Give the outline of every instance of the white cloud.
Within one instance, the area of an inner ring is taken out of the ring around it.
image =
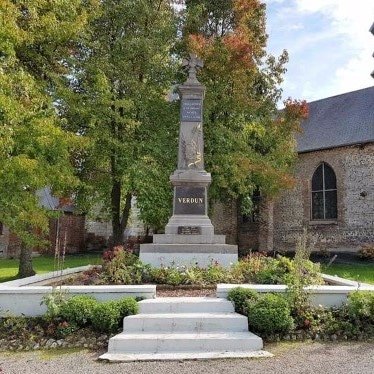
[[[300,98],[305,98],[310,101],[366,87],[372,86],[374,82],[370,75],[374,68],[374,60],[372,56],[374,49],[374,36],[368,31],[374,20],[374,0],[266,0],[268,7],[268,30],[273,53],[277,54],[283,47],[289,51],[290,57],[289,69],[284,84],[284,95]],[[294,25],[302,25],[293,30]]]
[[[346,0],[296,0],[298,11],[306,13],[319,13],[331,20],[331,34],[340,35],[344,41],[339,47],[342,53],[347,55],[347,59],[344,64],[335,70],[333,79],[328,88],[326,87],[331,94],[335,94],[350,91],[369,86],[373,84],[370,74],[373,69],[374,63],[371,55],[374,49],[374,41],[373,36],[369,33],[369,29],[373,21],[374,13],[374,1],[370,0],[362,0],[358,1]]]

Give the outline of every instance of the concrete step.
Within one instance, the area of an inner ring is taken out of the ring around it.
[[[257,351],[262,349],[263,345],[261,338],[249,332],[227,332],[225,333],[126,333],[122,333],[115,336],[109,340],[108,353],[114,354],[118,353],[122,354],[133,353],[141,354],[160,353],[199,352],[220,352]]]
[[[145,332],[149,333],[154,332],[197,332],[243,332],[248,331],[248,322],[245,316],[235,313],[163,313],[159,314],[139,314],[126,317],[123,322],[123,329],[125,333],[140,332]]]
[[[193,244],[225,244],[225,235],[215,235],[211,234],[201,235],[200,234],[194,235],[170,234],[153,234],[153,243],[156,244],[188,244],[186,243]]]
[[[198,297],[163,297],[165,298],[148,299],[139,301],[140,313],[149,314],[172,313],[199,313],[210,312],[221,313],[234,312],[233,304],[228,300],[220,298]]]
[[[205,360],[235,358],[260,358],[273,357],[273,354],[262,350],[254,351],[234,351],[232,352],[228,351],[206,352],[185,352],[163,353],[126,353],[128,354],[120,353],[107,353],[99,357],[100,359],[107,360],[114,362],[150,361],[168,361],[191,360]]]

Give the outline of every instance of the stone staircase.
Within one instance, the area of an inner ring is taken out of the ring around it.
[[[134,361],[229,358],[250,357],[270,357],[270,353],[262,351],[263,345],[262,339],[248,331],[247,318],[235,312],[231,302],[221,298],[197,297],[166,297],[140,301],[140,314],[126,317],[123,324],[124,332],[112,337],[109,341],[108,352],[99,358],[111,361]]]

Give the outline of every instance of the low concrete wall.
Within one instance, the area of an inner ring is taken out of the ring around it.
[[[59,271],[55,271],[42,274],[37,274],[33,276],[24,278],[18,279],[11,281],[0,283],[0,288],[7,287],[18,287],[35,284],[50,280],[54,278],[64,277],[88,270],[94,266],[92,265],[86,265],[84,266],[64,269]]]
[[[313,306],[335,307],[339,307],[347,301],[347,297],[349,293],[357,290],[374,292],[374,286],[369,285],[353,286],[331,286],[320,285],[316,286],[310,286],[305,288],[310,296],[310,301]],[[286,285],[266,285],[244,284],[217,284],[217,297],[226,298],[230,290],[237,287],[251,289],[260,293],[284,293],[288,290]]]
[[[87,295],[92,296],[100,301],[112,300],[124,297],[131,297],[154,298],[156,294],[156,285],[128,285],[108,286],[104,285],[90,286],[65,286],[57,287],[31,285],[48,279],[52,279],[61,275],[63,276],[88,269],[91,266],[79,267],[81,268],[67,269],[61,272],[54,272],[8,282],[0,283],[0,316],[5,316],[9,315],[16,316],[38,316],[43,315],[46,311],[46,306],[42,302],[44,297],[49,294],[55,289],[66,292],[67,297],[79,295]]]

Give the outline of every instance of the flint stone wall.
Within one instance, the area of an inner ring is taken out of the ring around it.
[[[315,249],[357,251],[364,243],[374,243],[374,143],[364,145],[344,147],[299,154],[299,160],[295,169],[296,185],[294,189],[286,191],[279,196],[275,202],[274,211],[274,248],[278,250],[293,250],[297,239],[305,227],[315,243]],[[321,162],[328,163],[334,170],[337,180],[337,191],[338,219],[324,222],[314,222],[310,219],[311,201],[311,179],[315,170]]]

